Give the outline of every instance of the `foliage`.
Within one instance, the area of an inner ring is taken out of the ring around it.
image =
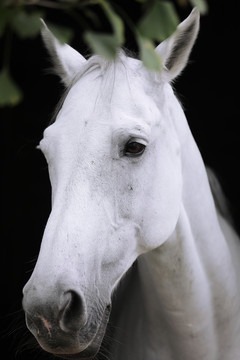
[[[15,105],[21,101],[22,97],[22,92],[12,79],[7,68],[3,68],[1,72],[0,73],[0,106],[9,105]]]
[[[12,40],[12,33],[23,40],[30,38],[34,39],[39,33],[41,29],[41,25],[40,18],[46,18],[50,10],[54,10],[56,14],[63,14],[67,16],[71,25],[76,21],[81,22],[84,34],[83,38],[88,47],[95,53],[99,54],[109,59],[114,59],[118,47],[124,45],[125,41],[125,27],[128,27],[133,33],[139,48],[140,57],[146,67],[152,70],[159,71],[161,68],[161,60],[154,50],[155,46],[154,41],[162,41],[173,33],[179,22],[177,13],[172,1],[158,0],[128,0],[128,6],[131,6],[130,2],[139,4],[141,17],[137,24],[129,18],[123,7],[119,7],[114,1],[106,0],[0,0],[0,38],[4,45],[3,52],[3,64],[0,73],[0,106],[15,105],[22,101],[23,95],[18,86],[12,78],[10,74],[10,67]],[[73,36],[73,29],[72,25],[64,26],[46,20],[50,29],[61,43],[69,43]],[[177,0],[178,6],[184,6],[189,5],[198,7],[202,14],[207,13],[207,5],[206,0]],[[102,25],[107,21],[111,30],[107,32]]]

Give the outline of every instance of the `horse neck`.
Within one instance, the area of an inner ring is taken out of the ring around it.
[[[183,359],[205,359],[203,352],[205,350],[208,355],[207,359],[218,359],[218,343],[229,338],[229,346],[236,346],[232,343],[237,337],[233,335],[239,332],[239,320],[231,326],[231,330],[227,326],[222,328],[220,334],[216,333],[216,327],[220,324],[225,324],[236,316],[239,312],[239,294],[236,276],[229,245],[224,236],[221,228],[209,185],[205,167],[182,110],[176,99],[172,98],[174,106],[168,109],[172,119],[176,119],[175,126],[181,146],[182,156],[182,170],[183,184],[181,209],[175,230],[168,240],[158,248],[140,257],[139,262],[139,269],[144,291],[144,299],[152,311],[147,315],[152,326],[155,322],[157,330],[160,318],[164,324],[165,334],[168,329],[172,339],[164,339],[174,345],[174,357],[180,352]],[[187,344],[184,350],[182,344]],[[174,97],[173,92],[168,95]],[[195,354],[193,358],[191,348]]]

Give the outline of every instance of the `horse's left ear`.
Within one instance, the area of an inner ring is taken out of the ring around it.
[[[164,71],[167,77],[167,80],[170,81],[177,77],[186,65],[191,51],[197,36],[199,28],[199,11],[195,8],[187,18],[183,22],[179,24],[176,30],[172,36],[161,43],[155,50],[161,57],[163,59]]]
[[[57,75],[59,75],[63,83],[67,86],[69,85],[76,74],[78,73],[82,66],[82,64],[86,62],[86,60],[80,53],[75,50],[70,46],[66,44],[61,44],[48,28],[42,19],[42,28],[41,32],[44,43],[52,59],[54,65],[54,69]]]

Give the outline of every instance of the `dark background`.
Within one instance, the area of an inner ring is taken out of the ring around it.
[[[21,310],[21,289],[28,279],[34,266],[44,229],[50,210],[50,188],[46,163],[41,153],[35,148],[42,136],[43,131],[50,119],[55,106],[62,92],[58,79],[52,75],[46,74],[46,70],[49,66],[46,53],[39,38],[35,40],[21,41],[15,38],[11,66],[12,74],[26,94],[24,100],[18,107],[2,109],[0,113],[1,141],[3,146],[1,212],[1,308],[0,320],[1,324],[1,352],[5,352],[4,359],[47,359],[51,357],[40,350],[37,346],[32,351],[31,336],[24,325],[24,316]],[[240,107],[239,90],[240,70],[239,11],[236,1],[211,1],[209,14],[201,18],[201,31],[191,56],[190,64],[176,83],[175,88],[184,106],[186,115],[205,162],[215,170],[220,180],[225,193],[230,202],[233,216],[239,230],[240,208],[240,187],[239,134]],[[82,44],[80,29],[76,26],[73,46],[82,51],[88,51]],[[136,7],[126,8],[129,15],[137,20],[139,15]],[[134,50],[136,46],[128,31],[126,47]],[[186,8],[179,13],[182,19],[189,13],[190,9]],[[56,12],[50,12],[49,18],[56,16]],[[60,21],[67,21],[58,14]]]

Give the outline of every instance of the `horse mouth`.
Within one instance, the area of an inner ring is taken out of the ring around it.
[[[80,352],[72,353],[56,353],[52,352],[53,355],[60,358],[72,360],[90,360],[94,358],[98,353],[100,349],[105,333],[111,310],[111,305],[108,305],[105,309],[102,319],[97,331],[91,341],[89,345],[85,349]]]

